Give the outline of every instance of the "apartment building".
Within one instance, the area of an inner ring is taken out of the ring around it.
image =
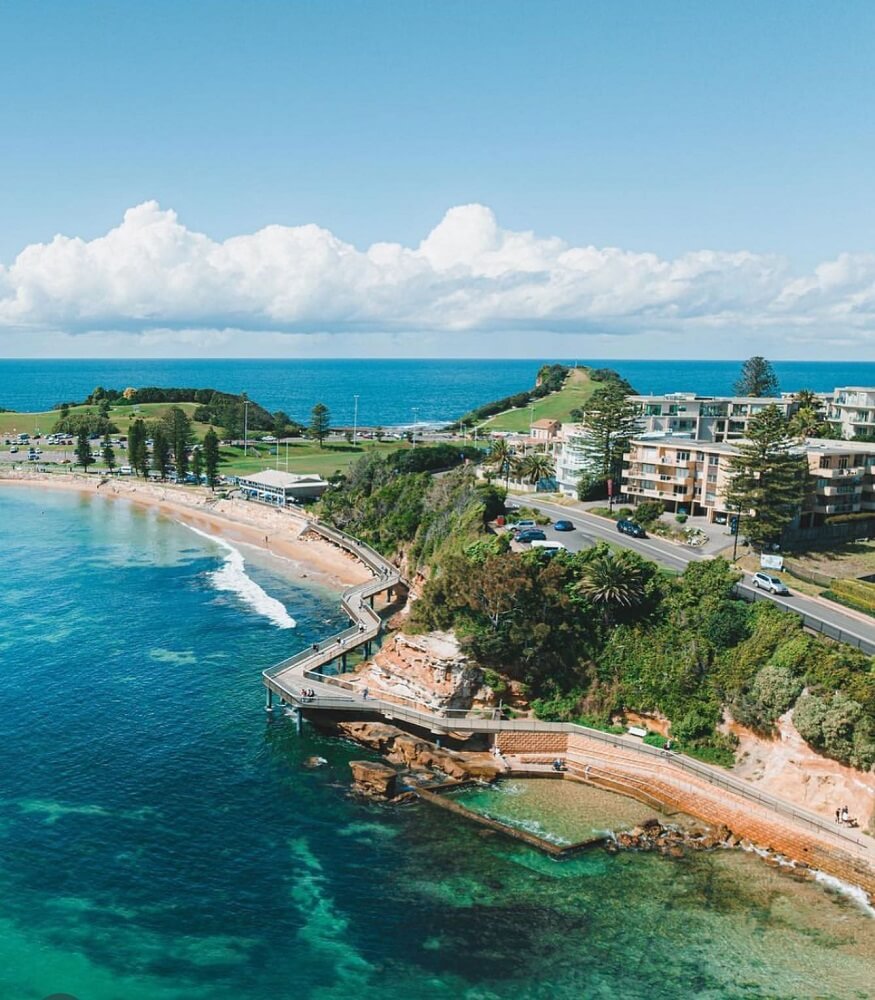
[[[828,419],[840,431],[843,438],[849,440],[860,435],[875,435],[875,387],[839,387],[834,390],[828,411]]]
[[[659,440],[638,437],[630,443],[630,451],[624,456],[623,491],[631,500],[658,499],[663,501],[667,510],[706,516],[709,522],[724,522],[732,512],[725,500],[730,478],[728,465],[738,449],[729,442],[712,442],[669,437]],[[799,514],[802,527],[818,527],[828,515],[873,511],[875,515],[875,444],[809,439],[798,448],[806,456],[811,476],[811,489]]]
[[[769,405],[776,405],[784,417],[790,417],[799,408],[793,394],[786,393],[779,397],[702,396],[691,393],[671,393],[663,395],[635,395],[628,398],[638,406],[641,419],[641,434],[648,435],[686,436],[696,440],[719,442],[743,438],[746,434],[748,422]]]
[[[691,441],[719,443],[744,437],[749,420],[769,405],[776,405],[786,418],[799,408],[791,393],[777,398],[755,397],[718,397],[700,396],[690,393],[671,393],[663,395],[635,395],[628,397],[639,408],[639,437],[657,440],[667,438],[686,438]],[[578,480],[587,467],[584,430],[579,424],[563,424],[556,453],[557,482],[563,492],[573,496]]]
[[[728,470],[729,462],[737,450],[729,443],[667,437],[657,440],[641,437],[630,442],[630,450],[624,457],[622,484],[623,493],[636,502],[647,499],[662,499],[667,510],[695,515],[706,514],[710,522],[726,516],[728,510],[725,499],[729,479]]]

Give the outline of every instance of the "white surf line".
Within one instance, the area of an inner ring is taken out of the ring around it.
[[[209,534],[184,522],[180,522],[198,535],[218,545],[226,550],[224,565],[209,576],[217,589],[234,593],[253,610],[272,621],[279,628],[287,629],[296,627],[296,623],[282,603],[265,592],[263,588],[246,574],[244,557],[238,549],[223,539]]]
[[[875,908],[870,904],[868,896],[863,889],[819,870],[814,870],[814,880],[850,898],[856,903],[871,917],[875,917]]]

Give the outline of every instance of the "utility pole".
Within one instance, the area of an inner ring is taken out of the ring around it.
[[[357,423],[358,405],[359,395],[354,393],[354,417],[353,440],[353,446],[355,446],[357,442]]]
[[[249,403],[248,399],[244,399],[244,457],[248,456],[248,407]]]
[[[412,444],[415,449],[416,445],[416,431],[417,425],[418,407],[414,407],[412,408],[414,419],[412,435]]]

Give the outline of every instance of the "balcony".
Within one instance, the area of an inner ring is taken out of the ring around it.
[[[822,478],[839,479],[854,476],[861,476],[867,472],[867,466],[857,466],[848,468],[820,468],[814,471],[813,475]]]
[[[862,485],[858,484],[849,490],[847,485],[833,485],[822,487],[817,490],[818,495],[830,497],[835,497],[846,496],[850,500],[860,495],[862,490]]]
[[[862,507],[861,501],[845,504],[841,503],[825,504],[819,504],[815,502],[813,509],[816,513],[825,514],[855,513],[860,511]]]

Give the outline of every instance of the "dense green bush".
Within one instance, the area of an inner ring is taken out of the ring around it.
[[[870,614],[875,614],[875,584],[861,580],[851,579],[834,579],[829,589],[824,595],[854,608]]]
[[[793,713],[794,723],[801,736],[815,748],[830,756],[859,768],[868,768],[875,764],[875,730],[860,704],[841,692],[836,692],[830,696],[805,693],[799,699]]]
[[[650,525],[660,517],[664,511],[664,503],[659,500],[647,500],[638,504],[634,511],[635,520],[639,523],[645,526]]]

